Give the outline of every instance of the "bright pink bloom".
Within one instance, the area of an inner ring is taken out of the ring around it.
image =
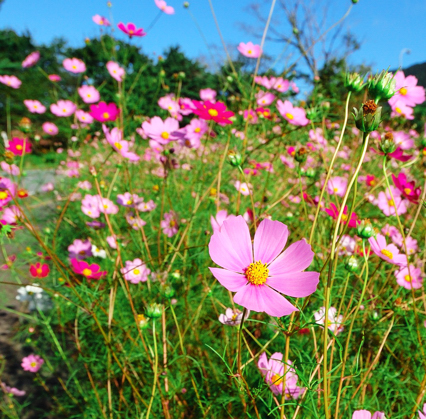
[[[59,130],[57,126],[54,123],[50,122],[44,122],[42,126],[43,131],[48,134],[53,136],[54,135],[58,134]]]
[[[132,261],[126,261],[124,267],[120,270],[123,275],[124,279],[131,282],[131,283],[136,284],[140,282],[146,282],[151,271],[141,259],[135,259]]]
[[[408,106],[403,102],[399,100],[393,104],[392,108],[391,117],[401,117],[405,118],[409,120],[413,120],[414,118],[413,112],[413,108],[412,108]]]
[[[82,275],[88,279],[100,279],[101,277],[106,275],[108,273],[105,271],[100,271],[100,266],[96,264],[91,264],[90,266],[87,262],[83,261],[79,261],[76,259],[71,259],[71,263],[73,270],[76,274]]]
[[[34,51],[27,56],[22,63],[22,67],[24,68],[28,68],[34,66],[38,61],[40,57],[40,52],[38,51]]]
[[[269,92],[259,91],[256,95],[257,100],[257,104],[260,106],[268,106],[273,103],[273,102],[275,99],[275,95]]]
[[[288,90],[290,86],[290,82],[287,80],[280,77],[279,79],[278,77],[272,87],[274,89],[282,93],[287,91]]]
[[[373,416],[372,416],[370,412],[366,410],[358,410],[353,413],[352,419],[386,419],[385,416],[386,415],[382,412],[375,412]]]
[[[393,108],[396,102],[401,102],[408,106],[413,107],[419,104],[422,104],[425,100],[425,89],[421,86],[417,86],[418,80],[415,76],[410,75],[406,77],[405,76],[403,71],[398,71],[395,75],[396,88],[397,92],[390,100],[389,98],[389,103]]]
[[[86,67],[85,63],[81,60],[77,58],[68,58],[63,60],[63,67],[68,71],[76,74],[85,72],[86,71]]]
[[[286,396],[296,399],[304,393],[305,389],[297,386],[298,377],[294,369],[290,360],[287,361],[287,365],[284,364],[283,359],[283,354],[278,352],[271,355],[269,361],[265,352],[260,355],[258,362],[258,367],[266,382],[269,386],[272,392],[277,396],[282,395],[283,391],[283,383],[285,380],[285,392]]]
[[[7,150],[12,152],[15,155],[22,156],[23,153],[27,154],[31,153],[31,144],[28,139],[23,139],[15,137],[14,137],[10,140],[8,145]]]
[[[200,97],[202,101],[210,101],[211,103],[215,103],[216,99],[217,93],[216,91],[210,88],[205,88],[207,89],[201,89],[199,93]]]
[[[421,192],[421,188],[415,186],[415,181],[408,182],[406,175],[401,171],[397,177],[392,174],[392,179],[394,184],[406,199],[415,204],[419,203]]]
[[[92,116],[88,113],[80,109],[75,112],[75,114],[76,116],[79,121],[80,122],[84,124],[91,124],[94,120]]]
[[[232,215],[228,215],[227,211],[225,210],[221,210],[217,213],[216,217],[211,216],[211,223],[213,231],[213,232],[220,231],[221,228],[224,221],[229,218],[234,216]]]
[[[102,122],[111,121],[115,121],[119,115],[120,111],[116,104],[112,102],[108,104],[105,102],[100,102],[96,105],[90,105],[90,115],[98,121]]]
[[[330,195],[336,195],[342,197],[345,195],[347,189],[347,185],[348,181],[345,177],[336,176],[331,178],[330,178],[328,183],[327,186],[327,190]]]
[[[385,236],[377,233],[376,238],[372,237],[368,240],[372,251],[378,256],[382,259],[392,264],[400,266],[407,266],[407,258],[405,254],[400,254],[398,248],[393,244],[387,245]]]
[[[237,48],[240,53],[245,56],[251,58],[257,58],[261,55],[262,51],[260,45],[253,44],[252,42],[245,43],[241,42]]]
[[[194,106],[192,102],[192,99],[188,98],[179,98],[178,104],[179,106],[179,113],[182,115],[189,115],[189,114],[193,113]]]
[[[32,354],[28,356],[23,358],[21,364],[22,368],[26,371],[32,372],[34,373],[39,371],[44,362],[44,361],[41,357],[37,355]]]
[[[51,104],[50,109],[53,114],[59,117],[67,117],[73,115],[77,108],[77,107],[72,101],[68,100],[60,100],[55,104]]]
[[[179,123],[174,119],[169,117],[164,122],[160,117],[156,116],[147,121],[142,124],[142,127],[148,137],[154,140],[160,144],[165,145],[172,141],[178,140],[182,138],[182,133],[178,132],[179,128]]]
[[[32,113],[42,114],[46,111],[46,107],[37,100],[24,100],[24,103],[28,110]]]
[[[133,162],[139,161],[140,157],[133,152],[129,151],[130,142],[123,139],[123,135],[121,130],[116,127],[111,130],[111,133],[105,125],[102,125],[103,131],[106,137],[107,141],[114,149],[116,151],[124,157],[128,159]]]
[[[348,223],[348,209],[348,208],[349,207],[345,206],[342,216],[341,221],[341,223],[345,224],[347,223],[347,221],[349,226],[349,227],[354,228],[360,223],[360,220],[358,220],[358,216],[354,211],[351,215],[351,216]],[[334,219],[337,220],[339,212],[339,211],[334,203],[330,203],[330,208],[325,208],[324,211]]]
[[[246,121],[247,119],[252,124],[256,124],[258,120],[258,116],[255,110],[251,109],[249,110],[244,110],[243,116]]]
[[[387,155],[389,157],[399,161],[405,162],[409,160],[414,156],[410,155],[405,155],[403,154],[403,150],[399,147],[397,147],[397,148],[394,152]],[[371,150],[375,153],[380,155],[384,155],[386,154],[373,148]]]
[[[426,402],[423,406],[423,412],[418,411],[419,415],[419,419],[426,419]],[[426,324],[425,322],[425,326],[426,328]]]
[[[82,99],[84,103],[95,103],[99,101],[100,99],[100,94],[98,90],[93,86],[86,85],[82,85],[82,86],[78,88],[78,93]]]
[[[93,22],[97,24],[97,25],[104,26],[109,26],[111,25],[108,19],[98,14],[97,14],[92,17]]]
[[[205,120],[213,120],[221,125],[232,124],[232,122],[229,118],[233,117],[235,113],[226,110],[226,106],[224,103],[220,102],[213,103],[209,101],[201,102],[194,100],[193,103],[195,107],[193,112],[201,118]]]
[[[380,192],[378,196],[377,205],[383,212],[387,216],[395,215],[396,210],[399,216],[407,212],[408,201],[401,199],[401,192],[397,189],[391,186],[392,196],[388,189],[384,192]]]
[[[155,0],[155,3],[157,7],[165,13],[170,15],[175,13],[174,9],[172,6],[168,6],[166,2],[163,0]]]
[[[287,100],[283,102],[279,99],[277,102],[277,108],[279,112],[290,124],[298,126],[305,126],[309,124],[309,120],[306,117],[306,113],[303,108],[293,107],[290,101]]]
[[[407,289],[418,289],[422,287],[423,278],[422,276],[422,272],[420,268],[416,268],[412,264],[408,270],[408,266],[394,273],[398,284],[403,287]]]
[[[21,85],[22,83],[17,77],[12,75],[13,76],[5,75],[1,75],[0,78],[0,83],[4,84],[14,89],[18,89]]]
[[[34,265],[30,265],[30,274],[35,278],[43,278],[47,277],[50,271],[50,267],[46,264],[42,264],[38,262]]]
[[[297,241],[291,245],[281,254],[288,237],[288,228],[283,223],[266,219],[260,223],[255,234],[253,246],[251,241],[249,229],[242,215],[224,220],[220,231],[215,231],[211,238],[209,245],[210,256],[215,263],[224,268],[209,268],[213,275],[225,288],[235,293],[234,302],[250,310],[258,312],[265,312],[270,315],[280,317],[299,310],[283,297],[280,293],[294,297],[305,297],[315,292],[319,279],[319,272],[303,272],[311,263],[314,255],[309,244],[304,240]]]
[[[170,212],[164,214],[164,220],[161,221],[160,225],[162,229],[164,234],[170,237],[174,236],[178,231],[179,227],[177,216],[175,212],[174,211],[170,211]]]
[[[106,65],[106,67],[108,71],[111,76],[112,77],[119,82],[121,82],[122,81],[124,76],[125,76],[125,72],[124,68],[120,67],[118,63],[112,61],[108,61]]]
[[[131,23],[129,23],[126,25],[121,22],[116,26],[120,29],[120,30],[126,34],[131,38],[134,36],[138,37],[142,37],[146,35],[146,34],[143,29],[144,28],[136,28],[135,24]]]
[[[61,80],[61,77],[60,76],[55,74],[52,74],[48,76],[48,79],[53,82],[57,82]]]
[[[272,118],[271,112],[270,109],[261,107],[257,108],[255,110],[258,115],[264,118],[271,120]]]

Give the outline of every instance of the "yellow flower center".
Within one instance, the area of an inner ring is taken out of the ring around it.
[[[33,362],[30,363],[30,366],[34,368],[35,367],[37,366],[37,363],[33,361]]]
[[[404,188],[404,192],[407,194],[411,194],[412,190],[413,189],[408,188]]]
[[[395,110],[397,113],[402,114],[402,110],[398,107],[396,107]]]
[[[78,66],[74,65],[72,67],[74,70],[78,68],[76,67]]]
[[[389,207],[390,206],[395,206],[395,204],[393,200],[392,199],[388,200]]]
[[[108,112],[104,112],[103,114],[103,118],[105,119],[109,119],[110,116]]]
[[[390,251],[386,249],[382,249],[381,252],[385,257],[387,257],[392,260],[393,259],[393,255],[391,251],[390,253]]]
[[[121,150],[123,146],[118,142],[115,142],[114,145],[118,150]]]
[[[20,145],[17,145],[16,148],[17,150],[21,150],[24,148]]]
[[[174,220],[171,220],[169,224],[171,226],[169,227],[173,227],[177,224],[176,223]]]
[[[334,190],[333,191],[336,193],[337,193],[339,189],[336,187],[332,189]]]
[[[399,92],[400,92],[400,94],[405,96],[407,94],[407,90],[404,86],[403,88],[401,88]]]
[[[166,140],[169,138],[169,133],[167,132],[162,132],[161,137]]]
[[[86,277],[91,275],[92,273],[92,271],[90,269],[86,268],[82,271],[82,273],[85,277],[86,275]]]
[[[413,281],[412,280],[411,276],[407,274],[407,275],[404,276],[405,281],[409,282]]]
[[[7,191],[0,191],[0,200],[4,200],[8,198],[8,194]]]
[[[138,269],[134,269],[133,272],[135,275],[139,275],[140,274],[140,270]]]
[[[252,50],[248,50],[248,54],[251,55],[252,54]]]
[[[283,381],[283,377],[278,374],[274,374],[271,379],[273,385],[279,386]]]
[[[294,118],[294,116],[292,114],[288,113],[286,113],[286,117],[291,120],[295,119]]]
[[[345,222],[348,218],[347,214],[342,214],[342,219],[341,217],[342,221],[344,221]]]
[[[129,34],[133,34],[135,32],[133,30],[129,30]]]
[[[198,127],[193,130],[197,133],[198,133],[202,130]]]
[[[218,111],[215,109],[209,109],[208,112],[209,115],[213,117],[217,117],[218,115]]]
[[[263,285],[266,281],[268,277],[269,273],[269,271],[267,267],[267,264],[264,264],[260,261],[256,261],[258,262],[251,263],[246,270],[245,275],[247,279],[251,284],[256,285]]]

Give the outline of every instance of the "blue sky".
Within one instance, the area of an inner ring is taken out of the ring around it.
[[[139,27],[147,28],[159,12],[153,0],[112,0],[112,7],[108,9],[106,0],[6,0],[0,10],[0,28],[11,28],[20,33],[28,29],[37,43],[48,43],[55,37],[60,36],[66,38],[71,46],[83,45],[85,37],[93,37],[99,35],[99,27],[92,22],[91,17],[95,14],[100,14],[109,18],[111,13],[115,23],[132,21]],[[405,48],[412,50],[409,55],[404,55],[404,66],[426,61],[426,50],[424,40],[426,36],[426,26],[424,22],[426,14],[426,0],[360,0],[353,8],[346,22],[348,28],[357,35],[362,44],[361,50],[352,55],[349,62],[371,64],[377,69],[398,67],[400,51]],[[175,8],[176,14],[171,16],[163,14],[146,37],[133,41],[142,46],[145,54],[160,54],[169,46],[179,44],[189,57],[209,56],[209,52],[187,10],[183,9],[183,0],[167,0]],[[246,10],[250,0],[212,0],[225,41],[235,53],[235,46],[240,42],[259,41],[255,34],[248,34],[241,27],[239,23],[256,24],[256,21]],[[210,9],[208,0],[191,0],[190,9],[203,31],[209,45],[221,45]],[[328,1],[331,5],[328,23],[334,23],[343,15],[351,3],[350,0],[312,0],[313,11],[320,13],[320,6]],[[265,45],[265,52],[277,57],[283,46],[268,40]],[[266,14],[269,10],[271,0],[258,0]],[[116,36],[125,39],[125,36],[115,31]],[[295,0],[285,0],[289,3]]]

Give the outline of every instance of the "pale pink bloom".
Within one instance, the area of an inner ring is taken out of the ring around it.
[[[423,412],[418,411],[419,415],[419,419],[426,419],[426,402],[423,406]],[[426,326],[426,320],[425,322],[425,328]]]
[[[344,255],[349,256],[353,254],[355,250],[356,244],[356,240],[352,237],[348,235],[343,235],[339,243],[338,247],[339,251],[339,255]]]
[[[86,112],[81,109],[80,109],[75,112],[75,114],[76,116],[79,121],[84,124],[91,124],[94,120],[94,119],[90,114]]]
[[[175,96],[172,94],[170,94],[163,97],[162,97],[158,100],[158,104],[161,108],[170,112],[171,116],[175,118],[178,116],[180,109],[179,103],[177,102]]]
[[[24,68],[28,68],[34,66],[39,60],[40,56],[40,52],[38,51],[34,51],[27,56],[22,63],[22,67]]]
[[[179,106],[179,113],[182,115],[188,115],[192,113],[195,108],[193,104],[192,99],[188,98],[179,98],[178,104]]]
[[[396,88],[397,92],[390,100],[389,98],[389,103],[392,108],[396,102],[401,102],[408,106],[413,107],[419,104],[422,104],[425,100],[425,89],[421,86],[417,86],[418,80],[415,76],[410,75],[406,77],[405,76],[403,71],[398,71],[395,75]]]
[[[200,144],[200,140],[203,135],[207,132],[208,126],[207,122],[204,120],[196,119],[192,119],[190,123],[184,129],[184,138],[180,142],[184,145],[190,148],[198,148]]]
[[[44,192],[49,192],[54,190],[54,184],[50,182],[48,183],[47,183],[41,186],[41,191]]]
[[[53,136],[54,135],[58,134],[59,130],[57,126],[54,123],[50,122],[44,122],[42,126],[43,131],[48,134]]]
[[[175,235],[178,231],[179,227],[177,216],[175,212],[174,211],[170,211],[170,212],[164,214],[164,218],[161,222],[160,225],[163,231],[163,232],[166,236],[171,237]]]
[[[306,113],[303,108],[293,107],[290,101],[287,100],[283,102],[279,99],[277,102],[277,108],[279,112],[290,124],[298,126],[304,126],[309,124],[309,120],[306,117]]]
[[[216,215],[216,217],[211,216],[211,224],[213,231],[213,232],[218,231],[220,231],[222,225],[224,221],[230,217],[233,217],[233,215],[228,215],[227,211],[225,210],[220,210]]]
[[[377,233],[376,238],[372,237],[368,240],[372,251],[378,256],[382,259],[392,264],[397,265],[402,267],[407,265],[407,256],[404,254],[400,254],[398,248],[393,244],[387,245],[385,236]]]
[[[210,101],[211,103],[215,103],[216,99],[217,93],[216,91],[210,88],[205,88],[207,89],[201,89],[199,93],[200,97],[202,101]]]
[[[270,89],[274,86],[277,81],[277,78],[273,77],[269,78],[266,76],[257,76],[256,75],[255,80],[256,83],[261,85],[268,89]]]
[[[368,411],[366,410],[358,410],[353,413],[352,419],[386,419],[385,416],[386,415],[382,412],[375,412],[374,415],[370,415],[372,414]]]
[[[99,209],[97,196],[93,196],[87,194],[82,201],[82,204],[81,209],[84,214],[87,215],[92,218],[98,218],[100,215],[100,211]]]
[[[407,106],[404,102],[398,101],[392,105],[392,108],[391,117],[401,117],[405,118],[409,120],[413,120],[414,118],[413,112],[413,108]]]
[[[146,222],[139,217],[137,216],[132,212],[128,213],[127,213],[125,217],[129,225],[135,230],[140,230],[145,224],[146,226]]]
[[[25,371],[34,372],[34,373],[39,371],[44,362],[44,361],[41,357],[37,355],[32,354],[28,356],[23,358],[22,361],[21,365],[22,367]]]
[[[117,241],[115,236],[108,236],[106,239],[107,242],[112,249],[117,249],[118,246]]]
[[[129,161],[134,162],[139,161],[140,157],[133,152],[129,151],[129,148],[132,143],[123,139],[123,134],[121,130],[116,127],[111,130],[111,133],[105,125],[102,125],[103,131],[106,137],[107,142],[120,154],[125,158],[129,159]]]
[[[78,93],[82,99],[84,103],[95,103],[99,101],[100,99],[100,94],[98,90],[93,86],[86,85],[82,85],[82,86],[78,88]]]
[[[403,150],[405,150],[413,148],[415,144],[414,139],[410,138],[409,134],[403,131],[394,131],[393,134],[393,138],[396,145]]]
[[[245,43],[241,42],[238,46],[237,48],[240,53],[245,56],[251,58],[257,58],[261,55],[262,51],[260,45],[253,44],[252,42]]]
[[[147,282],[148,276],[151,272],[150,270],[142,260],[137,258],[132,261],[126,261],[124,267],[120,270],[123,275],[124,279],[134,284],[141,282]]]
[[[24,100],[24,103],[28,110],[32,113],[42,114],[46,111],[46,107],[40,102],[37,100]]]
[[[408,270],[408,266],[396,272],[395,271],[395,276],[399,285],[407,289],[417,289],[422,287],[423,278],[421,269],[417,268],[410,264]]]
[[[86,67],[85,63],[81,60],[77,58],[65,58],[63,62],[63,67],[68,71],[76,74],[85,72],[86,71]]]
[[[381,209],[383,213],[387,216],[395,215],[396,209],[399,216],[407,212],[407,208],[409,204],[409,201],[401,198],[401,193],[398,189],[391,186],[392,196],[387,188],[385,192],[381,191],[378,196],[377,206]]]
[[[107,18],[104,17],[98,14],[97,14],[92,17],[93,22],[101,26],[110,26],[110,23]]]
[[[141,125],[147,136],[162,145],[167,145],[170,141],[179,140],[183,136],[178,132],[179,128],[179,123],[174,119],[169,117],[164,122],[160,117],[156,116],[150,119],[150,122],[146,121]]]
[[[343,315],[337,315],[337,309],[334,307],[330,307],[328,311],[328,329],[336,335],[340,334],[344,329],[343,324]],[[318,311],[314,313],[315,322],[320,325],[324,326],[325,318],[325,307],[321,307]]]
[[[114,214],[118,213],[118,208],[112,201],[107,198],[103,197],[102,198],[98,195],[97,194],[98,203],[98,207],[100,212],[106,214]]]
[[[257,100],[257,104],[260,106],[269,106],[275,99],[275,95],[269,92],[259,91],[256,95]]]
[[[325,146],[327,145],[327,141],[324,136],[322,128],[319,128],[319,127],[314,130],[312,128],[309,132],[309,137],[311,140],[316,142],[321,145]]]
[[[3,171],[14,176],[18,176],[20,172],[19,168],[17,165],[13,164],[10,165],[4,161],[1,161],[0,166]]]
[[[60,100],[55,104],[51,104],[50,109],[53,114],[59,117],[67,117],[72,115],[76,111],[77,107],[72,101],[68,100]]]
[[[77,186],[81,189],[85,190],[89,190],[92,188],[92,184],[89,181],[85,180],[87,181],[82,181],[78,182]]]
[[[4,75],[0,75],[0,83],[4,84],[14,89],[18,89],[21,86],[22,82],[15,76]]]
[[[287,91],[289,89],[290,83],[289,81],[280,77],[276,79],[276,80],[272,86],[272,88],[282,93]]]
[[[407,254],[410,255],[415,254],[418,250],[418,241],[410,236],[406,238],[405,242],[407,250]]]
[[[175,11],[173,7],[172,6],[168,6],[166,2],[163,0],[155,0],[155,3],[157,7],[165,13],[170,15],[175,13]]]
[[[347,189],[347,179],[339,176],[335,176],[335,177],[330,178],[328,183],[327,186],[327,190],[330,195],[336,195],[342,197],[344,196]]]
[[[238,192],[240,192],[242,195],[247,196],[250,194],[250,190],[252,187],[252,185],[250,184],[244,183],[246,182],[242,183],[240,181],[236,181],[234,184],[234,185]]]
[[[219,316],[219,320],[222,324],[230,326],[236,326],[240,325],[243,317],[243,313],[240,309],[235,309],[227,308],[225,314],[220,314]],[[247,310],[244,319],[245,320],[249,317],[250,311],[251,310]]]
[[[19,396],[23,396],[27,393],[23,390],[20,390],[14,387],[7,386],[5,383],[1,382],[0,383],[0,387],[3,391],[4,393],[13,395],[14,396],[21,397]]]
[[[106,65],[106,67],[110,75],[119,82],[123,82],[122,81],[125,75],[125,71],[124,68],[120,67],[118,63],[112,61],[108,61]]]
[[[291,81],[290,83],[290,87],[293,91],[293,92],[297,94],[298,92],[299,94],[299,89],[294,81]]]

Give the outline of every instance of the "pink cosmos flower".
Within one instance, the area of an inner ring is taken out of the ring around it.
[[[82,199],[82,204],[81,209],[84,214],[94,219],[99,217],[100,216],[100,212],[98,204],[98,200],[96,196],[91,196],[93,195],[86,194],[83,200]]]
[[[182,138],[182,134],[178,132],[179,128],[179,123],[174,119],[169,117],[164,122],[160,117],[156,116],[149,121],[145,121],[142,125],[142,127],[148,137],[154,140],[158,143],[162,145],[166,145],[171,141],[178,140]]]
[[[255,110],[251,109],[249,110],[244,110],[243,115],[244,119],[249,121],[252,124],[256,124],[258,120],[258,116]]]
[[[415,144],[414,145],[414,140],[411,138],[409,134],[403,131],[394,131],[393,133],[393,137],[395,144],[403,150],[405,150],[413,148]]]
[[[59,130],[57,126],[54,123],[50,122],[44,122],[42,126],[43,131],[48,134],[53,136],[54,135],[58,134]]]
[[[272,86],[272,88],[282,93],[287,91],[288,90],[290,86],[290,82],[287,80],[280,77],[276,79],[276,80]]]
[[[423,406],[423,412],[418,411],[419,415],[419,419],[426,419],[426,402]],[[425,328],[426,326],[426,321],[425,323]]]
[[[247,196],[250,194],[250,190],[252,187],[252,185],[245,183],[246,182],[242,183],[240,181],[236,181],[234,185],[238,192],[240,192],[242,195]]]
[[[275,99],[275,95],[269,92],[259,91],[256,95],[257,100],[257,104],[260,106],[268,106],[273,103],[273,102]]]
[[[157,7],[165,13],[170,15],[175,13],[175,11],[173,7],[172,6],[168,6],[166,2],[163,0],[155,0],[155,3]]]
[[[32,113],[42,114],[46,111],[46,107],[37,100],[24,100],[24,103],[28,110]]]
[[[0,383],[0,387],[3,391],[4,393],[13,395],[18,397],[23,396],[27,393],[23,390],[20,390],[14,387],[7,386],[5,383],[1,382]]]
[[[184,129],[184,139],[179,141],[185,146],[191,148],[199,148],[200,144],[201,137],[207,132],[208,128],[206,121],[197,119],[192,119],[190,123]]]
[[[103,276],[104,276],[108,273],[105,271],[100,271],[100,266],[96,264],[91,264],[90,266],[87,262],[83,261],[79,261],[76,259],[71,259],[71,263],[73,270],[76,274],[81,275],[88,279],[99,279]]]
[[[414,118],[413,112],[413,108],[412,108],[408,106],[403,102],[399,100],[393,104],[392,108],[391,117],[402,117],[409,120],[413,120]]]
[[[406,77],[405,76],[403,71],[398,71],[395,75],[396,88],[397,92],[390,100],[389,98],[389,104],[393,107],[398,101],[403,103],[408,106],[413,107],[424,102],[425,100],[425,89],[421,86],[417,86],[418,80],[415,76],[410,75]]]
[[[50,267],[46,264],[42,264],[39,262],[35,263],[37,264],[31,265],[29,270],[32,277],[37,278],[43,278],[47,277],[50,271]]]
[[[128,224],[135,230],[140,230],[143,226],[147,225],[145,224],[147,223],[138,216],[134,216],[136,215],[132,212],[128,213],[127,213],[125,217]]]
[[[220,231],[222,225],[225,220],[231,217],[233,217],[233,215],[228,215],[227,211],[225,210],[220,210],[216,215],[216,217],[211,216],[211,223],[213,231],[213,232]]]
[[[123,193],[125,194],[121,194],[117,195],[117,202],[118,204],[126,207],[133,208],[137,207],[142,201],[143,203],[143,198],[140,197],[136,194],[132,194],[128,192]]]
[[[257,58],[261,55],[262,51],[260,45],[254,44],[251,42],[246,43],[241,42],[238,46],[237,48],[240,53],[245,56],[251,58]]]
[[[123,275],[124,279],[134,284],[141,282],[147,282],[148,276],[151,272],[149,268],[145,264],[142,260],[137,258],[132,261],[126,261],[124,267],[120,270]]]
[[[421,188],[415,186],[415,181],[408,182],[406,175],[401,171],[397,177],[392,174],[392,178],[393,182],[397,189],[401,192],[404,197],[414,204],[418,204],[420,198],[421,192]]]
[[[129,141],[123,140],[123,132],[116,127],[114,128],[110,132],[107,127],[103,123],[102,127],[108,143],[120,154],[125,158],[129,159],[129,161],[134,162],[139,161],[140,157],[133,152],[129,151],[130,143]]]
[[[306,117],[306,113],[303,108],[293,107],[290,101],[287,100],[283,102],[279,99],[277,102],[277,108],[280,114],[291,124],[297,126],[305,126],[310,123]]]
[[[178,231],[179,227],[176,213],[174,211],[170,211],[170,212],[164,214],[164,220],[161,221],[160,225],[163,230],[163,233],[169,237],[171,237],[175,235]]]
[[[108,61],[106,65],[106,67],[108,71],[111,76],[112,77],[119,82],[123,82],[122,81],[125,75],[125,71],[124,68],[120,67],[118,63],[112,61]]]
[[[116,105],[116,104],[112,102],[108,104],[105,102],[100,102],[96,105],[90,105],[90,115],[98,121],[102,122],[111,121],[115,121],[120,113],[120,109]]]
[[[87,240],[83,241],[79,239],[75,239],[72,244],[68,246],[69,256],[70,259],[73,259],[82,260],[88,257],[92,257],[93,256],[92,251],[92,245],[90,241],[91,240]]]
[[[44,361],[41,357],[37,355],[32,354],[28,356],[23,358],[22,361],[21,365],[22,367],[25,371],[34,372],[34,373],[39,371],[44,362]]]
[[[9,165],[9,164],[4,161],[3,160],[0,164],[1,169],[7,173],[12,175],[14,176],[18,176],[20,172],[20,170],[18,166],[14,164]]]
[[[358,220],[358,215],[354,212],[352,213],[350,218],[348,222],[348,208],[349,207],[345,206],[342,216],[341,221],[341,223],[345,224],[348,223],[349,227],[354,228],[360,223],[360,220]],[[330,208],[324,208],[324,211],[330,216],[334,219],[337,220],[339,212],[339,211],[334,203],[330,203]]]
[[[257,76],[256,75],[255,80],[256,83],[261,85],[267,89],[271,89],[273,87],[277,80],[277,78],[273,77],[269,78],[266,76]]]
[[[52,74],[48,76],[48,79],[53,82],[57,82],[61,80],[61,77],[60,76],[55,74]]]
[[[382,259],[392,264],[397,265],[402,267],[407,265],[407,256],[404,254],[400,254],[398,248],[393,244],[387,245],[385,236],[377,233],[376,238],[372,237],[368,240],[372,251],[378,256]]]
[[[31,144],[28,139],[23,139],[15,137],[13,137],[11,141],[10,140],[8,145],[7,150],[12,152],[15,155],[22,156],[23,153],[27,154],[31,153],[32,149],[31,148]]]
[[[370,412],[366,410],[358,410],[353,413],[352,419],[386,419],[384,413],[379,411],[375,412],[373,416],[372,416]]]
[[[131,38],[134,36],[138,37],[142,37],[146,35],[146,34],[143,29],[144,28],[136,28],[135,24],[131,23],[127,23],[127,25],[123,24],[125,23],[120,22],[117,26],[120,30],[126,34]]]
[[[221,125],[232,124],[232,122],[229,118],[233,117],[234,113],[231,111],[226,111],[226,105],[221,102],[214,103],[207,101],[201,102],[194,100],[193,103],[195,107],[193,112],[201,118],[205,120],[213,120]]]
[[[285,395],[294,399],[296,399],[304,393],[305,389],[297,386],[298,377],[294,369],[290,360],[287,361],[287,365],[284,364],[283,359],[283,354],[278,352],[271,355],[269,361],[265,352],[260,355],[258,362],[258,367],[266,382],[269,386],[272,392],[277,396],[282,395],[285,380]]]
[[[86,71],[86,67],[85,63],[81,60],[77,58],[68,58],[63,60],[63,67],[68,71],[76,74],[85,72]]]
[[[101,198],[98,194],[97,196],[99,212],[106,214],[117,214],[119,210],[119,208],[109,199],[105,197]]]
[[[210,88],[205,88],[207,89],[201,89],[199,93],[200,97],[202,101],[208,101],[215,104],[217,93],[216,91]]]
[[[193,113],[194,106],[192,102],[192,99],[188,98],[179,98],[178,104],[179,108],[179,113],[182,115],[188,115]]]
[[[72,101],[68,100],[59,100],[56,104],[52,104],[50,107],[51,112],[56,116],[61,117],[67,117],[72,115],[76,111],[77,107]]]
[[[408,270],[408,266],[396,272],[395,271],[395,276],[399,285],[407,289],[418,289],[422,287],[423,278],[421,268],[417,268],[410,264],[410,268]]]
[[[7,225],[16,225],[16,224],[18,220],[22,215],[18,208],[16,206],[12,205],[4,209],[2,214],[0,214],[0,224]],[[1,199],[0,198],[0,208],[2,205]],[[1,193],[2,192],[0,188],[0,195]]]
[[[343,324],[343,315],[337,315],[337,309],[334,307],[330,307],[328,311],[328,329],[336,335],[340,334],[344,329]],[[324,325],[325,319],[325,307],[321,307],[320,310],[314,313],[315,322],[320,325]]]
[[[100,94],[98,90],[93,86],[86,85],[82,85],[82,86],[78,88],[78,93],[82,99],[84,103],[95,103],[99,101],[100,99]]]
[[[397,148],[394,152],[387,155],[389,157],[399,161],[405,162],[409,160],[414,156],[410,155],[405,155],[403,154],[403,150],[399,147],[397,147]],[[372,151],[377,154],[379,155],[383,155],[386,153],[384,153],[373,148],[372,147]]]
[[[34,66],[38,61],[40,57],[40,52],[38,51],[34,51],[27,56],[22,63],[22,67],[24,68],[28,68]]]
[[[104,26],[109,26],[111,25],[108,19],[98,14],[97,14],[92,17],[93,22],[97,24],[97,25]]]
[[[108,236],[106,239],[107,242],[112,249],[117,249],[118,246],[117,241],[115,236]]]
[[[139,211],[144,212],[148,212],[153,211],[156,207],[156,205],[153,200],[149,200],[148,202],[142,202],[137,205],[138,212]]]
[[[80,109],[75,112],[76,118],[77,116],[78,121],[84,124],[91,124],[94,120],[92,116],[88,113],[86,112],[81,109]]]
[[[4,75],[0,75],[0,83],[4,84],[14,89],[18,89],[21,86],[22,82],[15,76]]]
[[[230,326],[236,326],[240,325],[243,317],[243,313],[240,309],[235,309],[227,308],[225,314],[220,314],[219,316],[219,320],[222,324]],[[245,315],[244,320],[248,318],[251,311],[247,310]]]
[[[408,201],[401,198],[401,193],[398,188],[391,187],[392,196],[387,188],[385,192],[381,191],[378,196],[377,205],[383,212],[387,216],[395,215],[395,211],[399,216],[407,212]]]
[[[319,279],[319,272],[302,272],[311,264],[314,254],[305,240],[301,240],[292,244],[281,254],[288,237],[288,228],[283,223],[266,219],[261,222],[256,231],[253,246],[251,241],[249,229],[242,215],[224,220],[220,231],[215,231],[211,238],[209,245],[210,256],[215,263],[224,268],[209,268],[215,278],[228,290],[236,293],[234,297],[234,302],[250,310],[258,312],[265,312],[272,316],[280,317],[299,310],[286,300],[280,293],[294,297],[305,297],[315,292]]]
[[[342,197],[345,195],[347,188],[347,184],[348,180],[346,178],[338,176],[337,176],[330,178],[328,183],[327,186],[327,190],[330,195],[336,195]]]

